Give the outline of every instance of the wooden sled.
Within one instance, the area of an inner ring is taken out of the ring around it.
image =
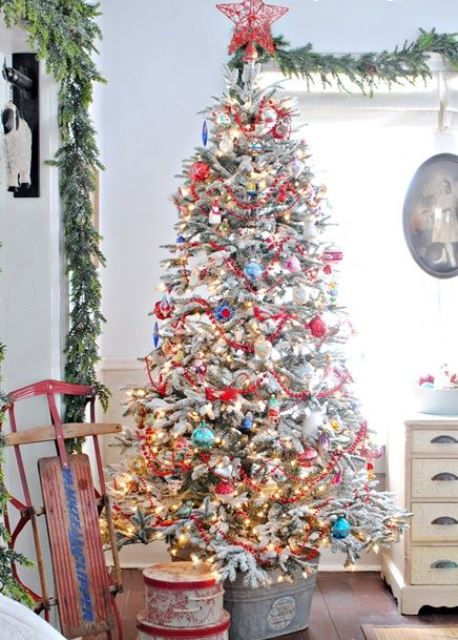
[[[12,433],[5,434],[6,445],[14,447],[24,498],[23,502],[15,497],[10,497],[10,506],[19,511],[19,521],[12,528],[9,513],[5,512],[5,523],[11,535],[11,544],[13,548],[25,526],[30,523],[32,528],[41,592],[40,596],[21,582],[16,568],[13,564],[13,574],[36,603],[35,612],[44,614],[48,621],[50,606],[58,605],[62,633],[68,640],[79,637],[85,638],[105,631],[108,640],[113,638],[112,632],[116,626],[118,640],[123,640],[121,621],[115,600],[116,593],[122,591],[120,567],[110,504],[105,483],[98,435],[121,432],[121,424],[95,424],[95,390],[88,386],[46,380],[9,393],[10,402],[6,408]],[[20,446],[47,441],[55,441],[58,455],[37,460],[44,506],[37,508],[32,503],[29,484]],[[16,402],[42,395],[46,396],[52,424],[18,432],[15,412]],[[55,395],[83,395],[90,404],[90,423],[74,424],[62,424]],[[94,487],[89,458],[83,454],[67,454],[64,440],[93,436],[99,487],[99,491]],[[38,520],[43,515],[46,520],[56,592],[56,597],[50,596],[46,578]],[[114,567],[114,578],[110,575],[106,566],[101,537],[99,519],[102,514],[105,518]]]

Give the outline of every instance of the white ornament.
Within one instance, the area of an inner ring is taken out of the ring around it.
[[[314,434],[323,421],[323,417],[321,411],[312,411],[305,414],[302,425],[302,435],[307,436]]]
[[[277,112],[273,108],[269,107],[266,107],[262,112],[262,119],[264,123],[271,124],[275,124],[278,118]]]
[[[271,342],[261,335],[256,341],[254,347],[256,356],[263,360],[267,360],[271,356],[272,350],[272,346]]]
[[[209,224],[216,225],[221,223],[222,217],[220,208],[217,206],[212,206],[212,207],[209,214]]]
[[[302,286],[296,286],[293,290],[292,296],[294,305],[303,305],[307,303],[309,299],[309,293],[306,287]]]
[[[304,225],[303,232],[303,236],[306,240],[310,240],[311,241],[315,239],[317,235],[317,230],[316,226],[313,222],[309,222]]]

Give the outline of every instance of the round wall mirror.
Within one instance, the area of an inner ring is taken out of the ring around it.
[[[404,204],[403,217],[404,234],[410,251],[414,259],[423,270],[435,277],[446,278],[458,275],[458,156],[448,153],[432,156],[419,167],[409,187]]]

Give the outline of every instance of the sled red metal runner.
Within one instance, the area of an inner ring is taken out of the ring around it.
[[[19,512],[19,520],[12,528],[9,513],[5,513],[5,523],[11,534],[11,547],[15,546],[18,536],[29,522],[32,527],[41,591],[41,596],[23,585],[35,601],[37,614],[43,611],[48,620],[50,606],[58,605],[62,633],[67,638],[86,637],[105,632],[108,640],[113,638],[112,632],[116,626],[118,640],[123,638],[121,623],[115,600],[116,594],[122,590],[118,554],[110,504],[105,485],[99,435],[120,432],[121,426],[117,424],[95,424],[95,389],[89,386],[46,380],[15,391],[8,395],[9,403],[6,408],[12,432],[5,435],[5,444],[14,448],[25,501],[12,497],[9,504]],[[44,508],[36,508],[32,502],[29,482],[20,447],[29,444],[55,440],[58,456],[39,459],[38,466],[44,504]],[[14,405],[19,401],[44,394],[47,398],[51,424],[18,432]],[[75,395],[85,397],[90,405],[90,423],[62,424],[55,395]],[[93,436],[99,491],[94,487],[89,458],[83,454],[68,454],[65,447],[65,439]],[[51,597],[48,591],[38,519],[42,514],[46,518],[57,597]],[[110,576],[105,561],[98,517],[103,513],[106,522],[114,568],[114,577]],[[13,576],[22,583],[13,564]]]

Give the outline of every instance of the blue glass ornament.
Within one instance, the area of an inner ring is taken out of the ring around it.
[[[258,263],[254,262],[250,262],[245,266],[244,271],[245,274],[248,279],[252,281],[257,281],[255,280],[259,279],[262,274],[262,268]]]
[[[204,146],[207,146],[208,140],[208,126],[206,120],[205,120],[203,124],[202,131],[202,141]]]
[[[192,443],[197,447],[201,449],[211,449],[214,445],[215,439],[215,435],[213,431],[207,426],[205,422],[202,422],[199,427],[194,430],[191,437]]]
[[[227,322],[231,320],[234,314],[233,308],[226,302],[222,302],[215,310],[215,315],[218,321],[223,322]]]
[[[251,431],[253,427],[253,417],[251,413],[248,413],[243,420],[241,427],[241,431],[246,433]]]
[[[157,320],[154,324],[153,331],[153,345],[156,350],[159,346],[160,341],[159,326]]]
[[[181,244],[186,243],[186,240],[184,236],[180,235],[179,235],[176,240],[176,241],[177,244]]]
[[[349,535],[351,530],[351,526],[347,519],[343,516],[339,516],[333,525],[331,531],[333,538],[338,539],[345,539]]]
[[[263,151],[263,146],[261,142],[252,142],[250,146],[251,151],[254,153],[259,153]]]

